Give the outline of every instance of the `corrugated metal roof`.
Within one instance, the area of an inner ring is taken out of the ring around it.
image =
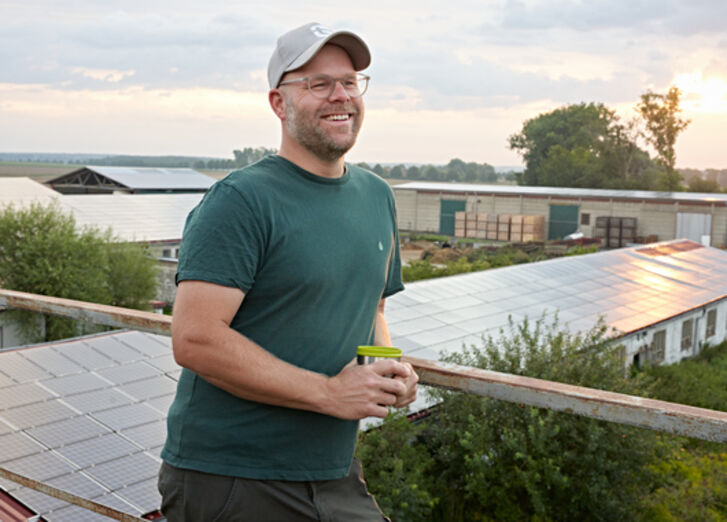
[[[115,194],[63,195],[28,178],[0,178],[0,206],[11,203],[17,206],[26,206],[33,202],[48,204],[56,200],[59,204],[60,208],[73,214],[78,224],[82,226],[95,226],[104,230],[110,227],[116,236],[125,241],[171,241],[181,239],[187,214],[202,200],[204,193],[168,194],[141,194],[137,195]]]
[[[392,186],[393,191],[406,190],[452,193],[466,193],[489,194],[553,197],[649,200],[664,200],[669,201],[711,203],[722,205],[727,205],[727,194],[713,193],[679,192],[663,192],[593,189],[557,187],[543,187],[508,185],[467,184],[461,183],[424,182],[409,182]]]
[[[87,168],[133,190],[201,190],[210,188],[216,179],[189,168],[159,168],[125,167],[93,166],[87,166]]]
[[[155,485],[160,462],[159,455],[166,436],[166,418],[168,407],[173,398],[180,369],[174,362],[168,337],[130,331],[89,337],[0,352],[0,466],[73,493],[139,516],[160,508],[160,498]],[[41,513],[47,521],[108,520],[86,510],[21,486],[14,482],[0,479],[0,485],[31,508]]]
[[[440,352],[460,351],[463,345],[480,344],[482,335],[498,337],[500,328],[508,326],[508,316],[517,324],[527,317],[533,320],[547,314],[558,312],[561,323],[566,323],[574,331],[589,330],[602,315],[607,324],[625,334],[639,330],[727,295],[727,252],[685,240],[676,240],[653,245],[600,252],[410,283],[406,285],[406,291],[387,299],[386,316],[393,344],[403,349],[405,355],[438,360]]]
[[[62,206],[73,213],[79,225],[97,226],[102,229],[111,228],[116,236],[127,241],[165,241],[181,239],[187,214],[202,200],[204,193],[191,193],[189,194],[146,194],[136,195],[122,194],[100,195],[65,195],[60,199]]]
[[[49,203],[61,195],[52,189],[27,177],[0,177],[0,206],[11,204],[18,206],[26,206],[35,202],[45,204]]]

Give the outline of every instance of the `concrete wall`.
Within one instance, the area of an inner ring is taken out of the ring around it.
[[[590,225],[580,225],[580,231],[589,238],[594,236],[596,218],[601,216],[632,217],[637,219],[637,236],[656,235],[659,241],[676,239],[678,213],[710,213],[712,217],[711,245],[721,247],[727,246],[727,207],[679,203],[584,198],[568,198],[555,196],[545,197],[531,197],[504,195],[486,195],[435,193],[419,192],[411,190],[398,190],[393,186],[397,207],[398,225],[401,230],[435,233],[439,233],[441,199],[466,201],[466,210],[472,212],[510,214],[543,215],[546,219],[546,232],[548,228],[548,221],[551,204],[568,205],[578,205],[580,210],[579,221],[583,213],[590,214]]]
[[[161,301],[165,301],[170,304],[174,302],[176,294],[175,276],[177,269],[178,263],[176,260],[168,259],[157,259],[157,266],[158,267],[157,280],[158,284],[157,289],[157,299]]]

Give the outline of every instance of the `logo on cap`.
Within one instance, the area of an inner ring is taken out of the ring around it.
[[[332,33],[332,31],[326,27],[325,27],[321,25],[317,24],[312,26],[311,25],[310,29],[313,34],[318,37],[324,37]]]

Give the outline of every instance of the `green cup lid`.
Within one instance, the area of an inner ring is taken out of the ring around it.
[[[392,347],[376,346],[358,346],[357,351],[357,356],[384,357],[397,358],[402,356],[402,350],[397,348]]]

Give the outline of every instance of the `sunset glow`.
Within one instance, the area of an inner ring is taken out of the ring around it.
[[[727,113],[727,81],[719,77],[714,76],[710,77],[704,77],[700,71],[694,73],[678,74],[674,80],[674,84],[682,90],[683,96],[683,106],[686,112]]]

